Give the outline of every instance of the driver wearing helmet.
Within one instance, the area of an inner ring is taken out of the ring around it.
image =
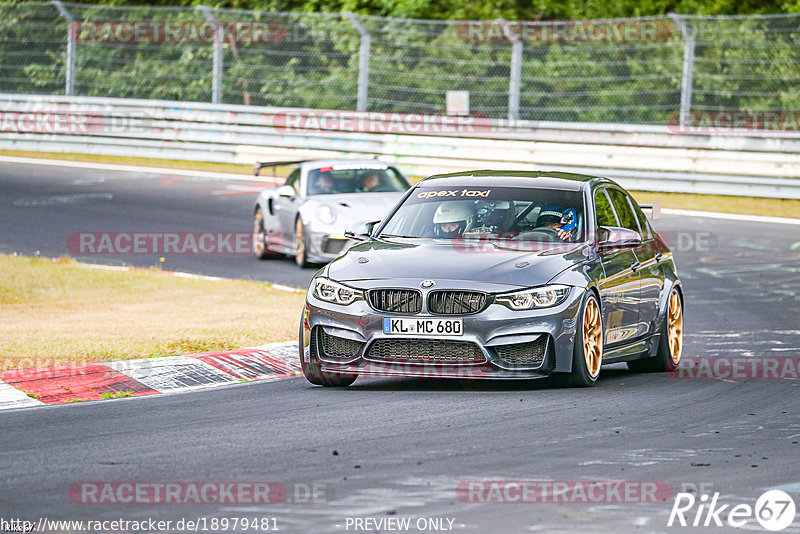
[[[434,235],[438,238],[459,238],[463,236],[469,222],[471,221],[473,213],[471,208],[467,202],[459,201],[444,202],[438,206],[433,218],[434,228]]]
[[[575,212],[571,209],[565,209],[562,207],[554,205],[550,205],[542,208],[539,214],[538,222],[539,228],[547,228],[555,230],[558,235],[563,241],[569,241],[572,237],[572,233],[575,228]]]

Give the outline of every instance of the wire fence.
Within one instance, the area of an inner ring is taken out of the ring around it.
[[[319,109],[446,114],[448,91],[468,92],[469,113],[493,118],[614,123],[666,124],[692,112],[754,112],[800,110],[800,15],[729,17],[672,16],[600,21],[533,22],[515,21],[431,21],[321,13],[276,13],[196,7],[108,6],[53,2],[0,3],[0,93],[119,97]]]

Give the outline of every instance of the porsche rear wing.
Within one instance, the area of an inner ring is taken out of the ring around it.
[[[639,203],[639,207],[644,210],[647,209],[652,211],[651,219],[655,220],[660,218],[661,210],[661,200],[656,200],[651,203]]]
[[[263,168],[272,168],[281,166],[297,165],[309,160],[298,160],[296,161],[290,161],[268,162],[256,162],[254,166],[254,175],[259,177],[260,170]]]

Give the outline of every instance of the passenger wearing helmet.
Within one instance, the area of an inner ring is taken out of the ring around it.
[[[462,237],[473,214],[471,207],[467,202],[453,201],[455,202],[444,202],[438,206],[433,218],[434,228],[434,235],[438,238],[450,238],[450,239]]]
[[[564,241],[569,241],[572,237],[572,233],[576,227],[575,222],[575,210],[553,205],[543,207],[539,213],[538,222],[539,228],[546,228],[555,230],[560,238]]]

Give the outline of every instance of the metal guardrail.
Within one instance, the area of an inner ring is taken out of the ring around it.
[[[277,108],[148,100],[0,94],[0,149],[66,153],[79,153],[249,164],[256,162],[325,157],[376,157],[396,163],[412,176],[484,168],[531,170],[562,170],[607,176],[632,189],[800,199],[800,136],[789,133],[708,134],[682,133],[666,126],[514,121],[468,117],[464,118]]]

